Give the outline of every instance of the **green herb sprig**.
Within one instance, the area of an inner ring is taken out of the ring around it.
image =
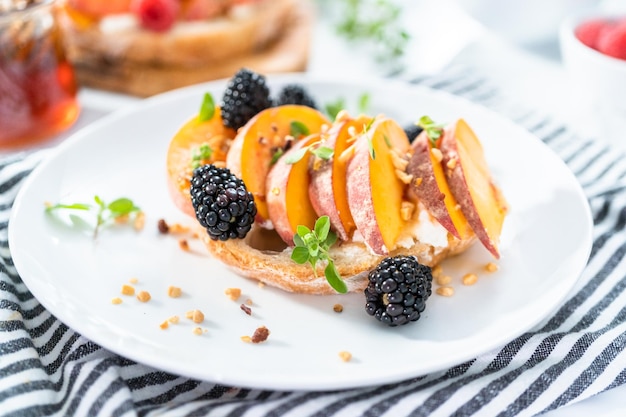
[[[87,212],[95,212],[96,216],[96,223],[93,234],[94,239],[97,238],[99,230],[108,223],[118,220],[127,216],[141,212],[140,208],[130,199],[124,197],[116,199],[110,203],[106,203],[97,194],[94,198],[95,205],[84,203],[78,203],[64,204],[60,203],[54,204],[46,204],[45,212],[52,213],[61,210],[75,210]]]
[[[195,170],[197,168],[201,166],[206,161],[210,160],[213,153],[213,149],[205,142],[198,147],[192,150],[191,168]]]
[[[419,120],[416,125],[421,127],[425,130],[428,137],[433,147],[436,147],[437,142],[440,138],[442,136],[443,132],[444,125],[436,123],[428,116],[424,114]]]
[[[215,105],[214,100],[211,94],[207,92],[204,96],[199,112],[198,119],[201,122],[210,120],[213,118],[215,111]]]
[[[342,19],[336,23],[336,30],[338,34],[350,41],[369,43],[375,47],[374,59],[378,62],[397,67],[401,66],[400,60],[404,55],[411,37],[400,23],[401,8],[392,1],[388,0],[347,0],[343,2],[345,8],[341,12]]]
[[[328,216],[322,216],[317,219],[313,231],[303,225],[298,225],[294,239],[295,246],[291,255],[291,259],[299,264],[304,264],[308,262],[311,266],[317,278],[317,271],[316,266],[318,262],[327,262],[326,266],[324,270],[324,274],[328,282],[334,290],[340,293],[347,293],[347,287],[337,270],[334,263],[329,254],[330,247],[336,242],[337,238],[336,234],[330,231],[330,221]]]
[[[316,146],[320,142],[316,142],[308,146],[304,146],[285,158],[285,163],[289,164],[293,164],[299,161],[304,157],[307,152],[309,152],[319,158],[324,160],[328,160],[332,157],[334,153],[334,149],[329,147],[323,146]]]

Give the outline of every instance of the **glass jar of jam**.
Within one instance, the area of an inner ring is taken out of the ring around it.
[[[0,0],[0,148],[13,148],[31,145],[48,138],[70,127],[77,119],[80,107],[76,97],[77,85],[73,69],[65,55],[60,31],[56,21],[54,0]]]

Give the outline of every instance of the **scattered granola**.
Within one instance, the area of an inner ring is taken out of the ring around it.
[[[199,335],[203,334],[203,329],[200,327],[194,327],[192,331],[194,335]]]
[[[151,297],[150,293],[146,291],[140,291],[137,295],[137,299],[141,302],[146,302],[150,301]]]
[[[129,282],[132,284],[137,284],[139,282],[138,278],[134,277],[133,277],[129,279]]]
[[[122,287],[121,292],[124,296],[125,295],[131,296],[135,294],[135,289],[134,287],[130,285],[124,284]]]
[[[113,299],[112,297],[111,303],[117,305],[117,304],[121,304],[122,303],[122,299],[118,297],[114,297]]]
[[[240,306],[241,310],[245,312],[247,315],[251,315],[252,311],[250,307],[249,307],[245,304],[242,303]]]
[[[140,231],[144,229],[145,223],[145,214],[142,210],[136,213],[133,223],[133,226],[136,231]]]
[[[188,239],[181,239],[177,242],[179,243],[179,247],[184,251],[189,251],[190,249],[189,244],[187,240]]]
[[[167,329],[169,326],[169,322],[166,320],[160,324],[159,327],[163,330]]]
[[[452,280],[451,276],[447,275],[439,274],[435,279],[436,283],[441,286],[445,286],[450,284]]]
[[[442,296],[449,297],[450,297],[454,295],[454,288],[450,286],[442,286],[438,288],[437,287],[436,292],[437,294]]]
[[[349,362],[352,358],[352,354],[350,352],[346,351],[340,351],[339,354],[340,359],[345,362]]]
[[[168,322],[175,324],[179,323],[180,319],[179,316],[176,315],[169,318],[168,317]]]
[[[204,320],[204,315],[201,311],[196,309],[196,310],[191,311],[191,314],[189,318],[195,323],[202,323]]]
[[[472,273],[467,273],[462,277],[462,281],[463,285],[468,285],[466,286],[473,285],[477,282],[478,278],[478,277],[476,274]]]
[[[158,231],[162,234],[167,234],[169,231],[169,226],[165,220],[163,219],[159,219],[157,225]]]
[[[169,285],[167,293],[169,297],[173,298],[177,298],[181,296],[182,295],[182,291],[180,287],[170,286]]]
[[[498,270],[499,268],[500,267],[496,264],[492,262],[490,262],[485,265],[485,270],[489,272],[494,272]]]
[[[231,300],[236,301],[241,295],[241,289],[239,288],[227,288],[225,291],[225,293]]]
[[[268,336],[269,336],[270,332],[265,326],[260,326],[262,327],[257,328],[254,333],[251,339],[251,342],[256,344],[257,343],[261,343],[267,340]]]

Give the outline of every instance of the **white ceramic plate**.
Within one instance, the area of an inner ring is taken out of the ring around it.
[[[305,84],[321,104],[343,98],[353,110],[361,93],[370,93],[373,113],[384,112],[405,125],[426,113],[439,122],[464,117],[481,137],[492,171],[512,207],[502,233],[500,269],[494,273],[483,272],[483,266],[493,258],[478,244],[462,256],[444,263],[444,270],[454,278],[456,292],[450,299],[432,294],[421,321],[397,328],[387,328],[365,314],[362,294],[327,296],[296,295],[265,287],[234,274],[205,254],[204,248],[192,245],[192,253],[183,252],[174,237],[158,235],[157,220],[190,223],[172,204],[166,187],[165,160],[168,143],[178,128],[198,110],[204,91],[211,91],[218,100],[225,84],[218,82],[175,91],[144,101],[138,106],[102,119],[71,137],[27,179],[16,200],[9,227],[9,243],[16,268],[35,297],[61,321],[102,346],[136,361],[178,374],[220,383],[267,389],[304,390],[338,389],[397,381],[453,366],[502,345],[531,328],[560,304],[580,275],[590,252],[592,223],[589,209],[578,183],[563,162],[531,134],[493,113],[458,98],[419,87],[385,81],[358,82],[317,80],[295,75],[271,77],[272,91],[289,81]],[[140,233],[129,227],[105,228],[95,242],[88,231],[72,228],[44,214],[44,202],[90,201],[96,193],[106,201],[123,196],[131,197],[146,213],[146,228]],[[133,277],[139,279],[135,289],[149,291],[153,299],[146,304],[120,294],[120,288]],[[252,334],[262,324],[272,332],[267,342],[260,344],[243,343],[239,337]],[[191,332],[197,325],[185,318],[186,311],[199,308],[207,318],[200,326],[207,331],[198,337]],[[481,277],[474,287],[459,284],[462,274],[474,271]],[[223,292],[229,287],[241,287],[243,294],[239,302],[229,300]],[[159,324],[175,314],[181,317],[181,322],[161,331]],[[183,288],[182,298],[169,298],[165,292],[170,285]],[[238,306],[247,299],[252,300],[252,316],[245,315]],[[354,358],[347,363],[339,359],[339,351],[350,351]],[[342,314],[332,311],[336,302],[345,306]],[[112,305],[111,298],[122,297],[122,305]]]

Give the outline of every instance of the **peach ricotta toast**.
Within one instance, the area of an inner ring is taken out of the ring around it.
[[[229,76],[244,65],[267,72],[304,70],[307,61],[310,33],[314,17],[311,1],[288,0],[61,0],[58,4],[58,15],[69,57],[75,68],[80,82],[86,85],[144,96],[191,84]]]
[[[478,241],[497,259],[500,255],[498,244],[507,209],[506,201],[490,173],[480,141],[465,120],[459,119],[445,126],[436,124],[427,117],[420,118],[418,135],[410,134],[394,120],[384,115],[351,115],[344,110],[332,118],[317,110],[315,102],[302,86],[290,85],[283,88],[277,99],[271,99],[264,76],[242,68],[229,82],[219,106],[207,95],[200,112],[185,124],[171,140],[167,156],[169,187],[173,200],[182,211],[197,219],[209,252],[239,274],[291,292],[319,294],[365,290],[369,314],[392,326],[416,320],[431,289],[431,268],[450,256],[461,253]]]

